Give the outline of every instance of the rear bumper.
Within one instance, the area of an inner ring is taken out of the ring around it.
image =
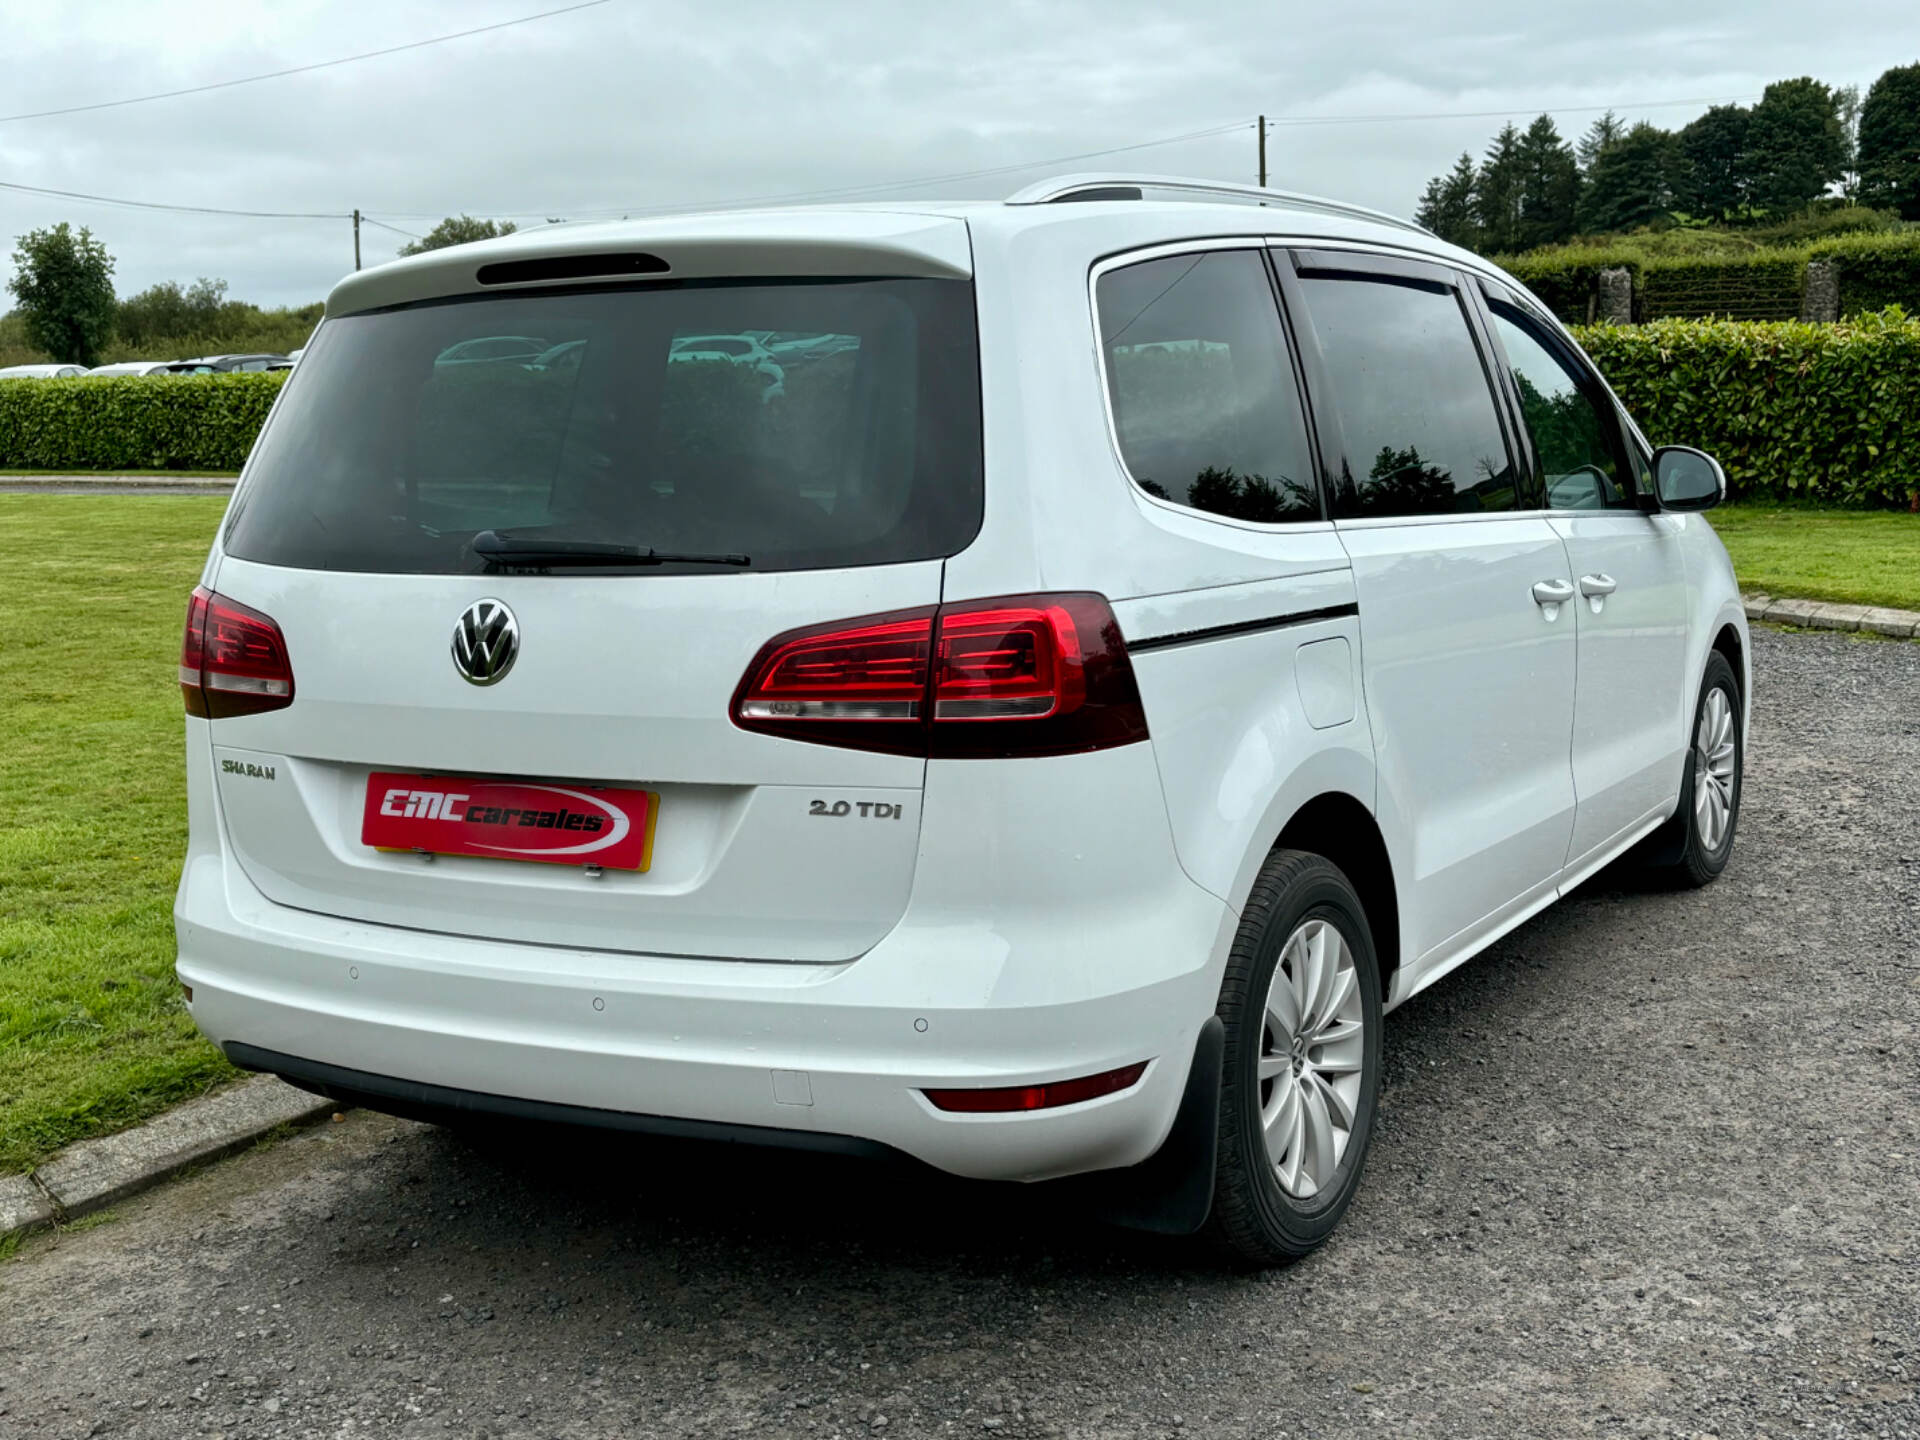
[[[858,961],[822,965],[641,956],[454,937],[311,914],[266,901],[227,854],[203,791],[176,908],[179,977],[192,988],[191,1012],[203,1031],[250,1065],[266,1054],[301,1061],[295,1077],[322,1082],[329,1068],[410,1085],[604,1114],[783,1132],[769,1139],[883,1145],[963,1177],[1032,1180],[1134,1165],[1156,1152],[1173,1125],[1201,1026],[1213,1012],[1231,921],[1225,905],[1184,877],[1158,824],[1164,853],[1134,857],[1145,867],[1110,892],[1071,849],[1058,854],[1077,886],[1028,875],[1009,901],[984,909],[981,895],[1008,894],[979,862],[980,831],[955,830],[952,844],[975,854],[958,890],[939,836],[925,833],[914,897],[898,927]],[[1097,1073],[1149,1060],[1133,1089],[1077,1105],[1010,1115],[951,1114],[933,1108],[926,1088],[1031,1084]],[[970,802],[992,807],[998,790],[984,765],[966,777]],[[1144,744],[1118,766],[1153,765]],[[1111,757],[1093,757],[1107,773],[1080,779],[1117,779]]]

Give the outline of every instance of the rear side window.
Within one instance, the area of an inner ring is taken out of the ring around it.
[[[949,556],[976,534],[983,513],[979,381],[972,286],[964,281],[889,279],[860,281],[691,283],[482,296],[331,319],[320,327],[261,443],[225,543],[234,556],[287,567],[396,573],[469,573],[486,568],[470,543],[484,529],[534,541],[614,543],[688,555],[749,555],[753,569],[801,569],[879,564]],[[679,563],[645,567],[645,574],[713,568]],[[634,573],[632,567],[596,567],[592,573]]]
[[[1356,517],[1405,516],[1509,510],[1515,508],[1516,483],[1493,396],[1461,303],[1452,288],[1371,277],[1306,275],[1299,281],[1320,348],[1332,406],[1344,435],[1345,463],[1336,494],[1340,514]]]
[[[1245,521],[1281,523],[1322,518],[1296,379],[1264,259],[1256,250],[1226,249],[1154,259],[1106,272],[1095,287],[1110,403],[1121,454],[1132,477],[1147,493],[1200,511]]]
[[[1543,337],[1536,323],[1511,305],[1495,300],[1488,305],[1516,385],[1522,414],[1543,472],[1548,506],[1555,509],[1637,509],[1637,498],[1622,469],[1611,406],[1597,384]]]

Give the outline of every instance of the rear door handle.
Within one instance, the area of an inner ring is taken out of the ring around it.
[[[1580,594],[1589,597],[1602,597],[1613,594],[1618,588],[1617,581],[1602,572],[1583,576],[1579,582]]]
[[[1534,584],[1531,589],[1532,596],[1536,604],[1551,610],[1571,600],[1575,593],[1575,588],[1571,582],[1557,579],[1540,581]]]

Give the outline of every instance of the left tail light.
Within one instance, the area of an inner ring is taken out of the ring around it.
[[[1120,746],[1148,738],[1144,712],[1119,625],[1103,596],[1078,592],[1013,596],[869,616],[789,631],[768,642],[749,667],[733,700],[732,719],[743,728],[822,744],[941,758],[995,758],[1068,754]]]
[[[203,587],[196,587],[190,599],[178,673],[187,713],[210,718],[224,718],[284,708],[292,703],[295,681],[282,631],[270,617]]]

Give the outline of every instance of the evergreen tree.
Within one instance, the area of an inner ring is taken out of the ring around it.
[[[1601,153],[1626,135],[1626,125],[1609,109],[1591,124],[1576,146],[1577,157],[1583,175],[1589,175]]]
[[[1887,70],[1870,87],[1860,112],[1858,154],[1861,199],[1868,204],[1897,209],[1904,219],[1920,221],[1920,62]]]
[[[1415,222],[1436,234],[1441,234],[1440,208],[1442,203],[1445,177],[1437,176],[1429,180],[1414,211]]]
[[[1576,230],[1580,177],[1574,150],[1561,138],[1552,118],[1544,113],[1533,122],[1521,138],[1518,152],[1521,190],[1516,248],[1527,249],[1568,239]]]
[[[1470,154],[1463,153],[1449,173],[1429,180],[1416,213],[1417,222],[1448,242],[1470,249],[1477,248],[1480,239],[1475,219],[1474,194],[1476,171]]]
[[[1712,107],[1678,133],[1681,167],[1676,186],[1678,206],[1692,216],[1722,221],[1738,217],[1748,204],[1747,156],[1751,112],[1737,104]]]
[[[1673,134],[1643,121],[1629,129],[1621,138],[1597,152],[1589,170],[1588,183],[1581,197],[1580,226],[1588,232],[1618,232],[1654,223],[1667,215],[1673,202],[1673,179],[1678,166],[1678,140]]]
[[[1828,186],[1842,177],[1846,163],[1844,129],[1833,89],[1809,76],[1770,83],[1750,114],[1746,165],[1752,205],[1775,218],[1796,213],[1824,194]]]
[[[1482,248],[1488,253],[1502,253],[1516,249],[1520,234],[1520,217],[1523,183],[1520,131],[1509,121],[1494,139],[1477,174],[1474,192],[1475,216],[1481,235]]]

